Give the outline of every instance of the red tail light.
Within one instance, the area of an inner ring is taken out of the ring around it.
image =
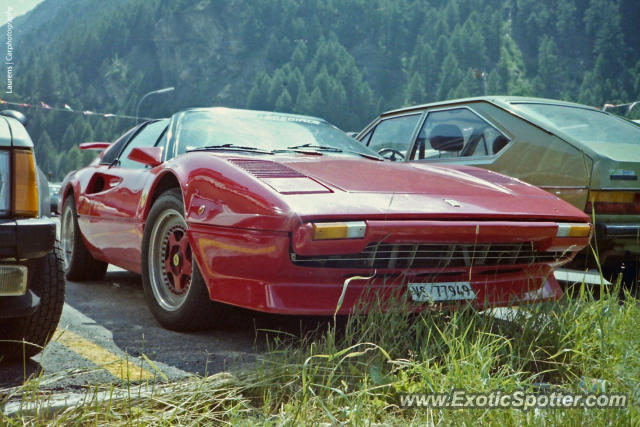
[[[590,213],[595,212],[597,214],[640,214],[640,192],[634,191],[590,191],[585,213]]]

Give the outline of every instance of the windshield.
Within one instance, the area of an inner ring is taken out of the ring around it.
[[[323,121],[309,117],[276,113],[220,108],[206,110],[195,110],[184,112],[178,119],[175,134],[178,154],[201,148],[228,145],[226,148],[241,147],[271,152],[280,150],[289,151],[293,149],[303,151],[319,146],[326,148],[321,153],[330,154],[344,152],[355,152],[378,157],[377,155],[337,128]]]
[[[589,143],[615,143],[640,144],[640,127],[621,119],[599,111],[576,107],[559,105],[530,103],[513,103],[516,108],[530,115],[542,123],[553,127],[582,142]]]

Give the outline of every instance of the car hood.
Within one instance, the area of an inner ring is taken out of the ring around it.
[[[312,160],[297,158],[280,160],[279,163],[321,183],[333,191],[332,195],[319,194],[312,198],[295,195],[286,196],[286,203],[302,215],[317,216],[325,213],[336,214],[354,213],[402,217],[459,217],[552,219],[556,217],[570,220],[589,221],[584,213],[553,195],[521,181],[490,171],[473,167],[416,163],[394,163],[326,156]]]
[[[472,195],[480,191],[486,194],[492,193],[513,194],[528,188],[522,182],[493,173],[488,179],[476,176],[483,171],[470,167],[462,168],[450,166],[443,166],[409,163],[378,162],[344,159],[326,159],[322,161],[285,161],[281,163],[331,186],[347,192],[357,193],[361,192],[451,195]]]

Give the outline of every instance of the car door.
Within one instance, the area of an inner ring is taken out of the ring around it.
[[[163,135],[168,125],[168,120],[160,120],[146,124],[139,128],[112,163],[99,165],[92,176],[85,194],[90,204],[90,232],[87,237],[93,245],[100,249],[110,263],[132,271],[139,272],[143,223],[136,215],[145,184],[150,177],[149,167],[129,159],[128,156],[135,147],[149,147],[164,143]]]

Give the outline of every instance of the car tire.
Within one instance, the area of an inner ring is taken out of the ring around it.
[[[42,258],[29,262],[28,271],[29,288],[40,298],[40,303],[35,312],[28,316],[0,320],[0,354],[1,362],[20,360],[25,360],[39,353],[49,341],[56,330],[62,311],[64,303],[65,285],[62,254],[59,242],[56,241],[54,249]]]
[[[97,260],[93,257],[85,246],[78,225],[77,218],[77,214],[74,197],[71,194],[65,201],[62,209],[60,221],[62,226],[60,231],[65,274],[67,279],[72,281],[93,280],[100,280],[104,275],[107,269],[108,264],[102,261]]]
[[[160,195],[151,207],[145,226],[142,245],[142,280],[145,298],[150,310],[161,325],[168,329],[178,331],[190,331],[206,329],[216,324],[222,315],[224,306],[211,300],[205,283],[193,254],[186,234],[187,226],[184,216],[184,208],[181,194],[178,189],[171,189]]]

